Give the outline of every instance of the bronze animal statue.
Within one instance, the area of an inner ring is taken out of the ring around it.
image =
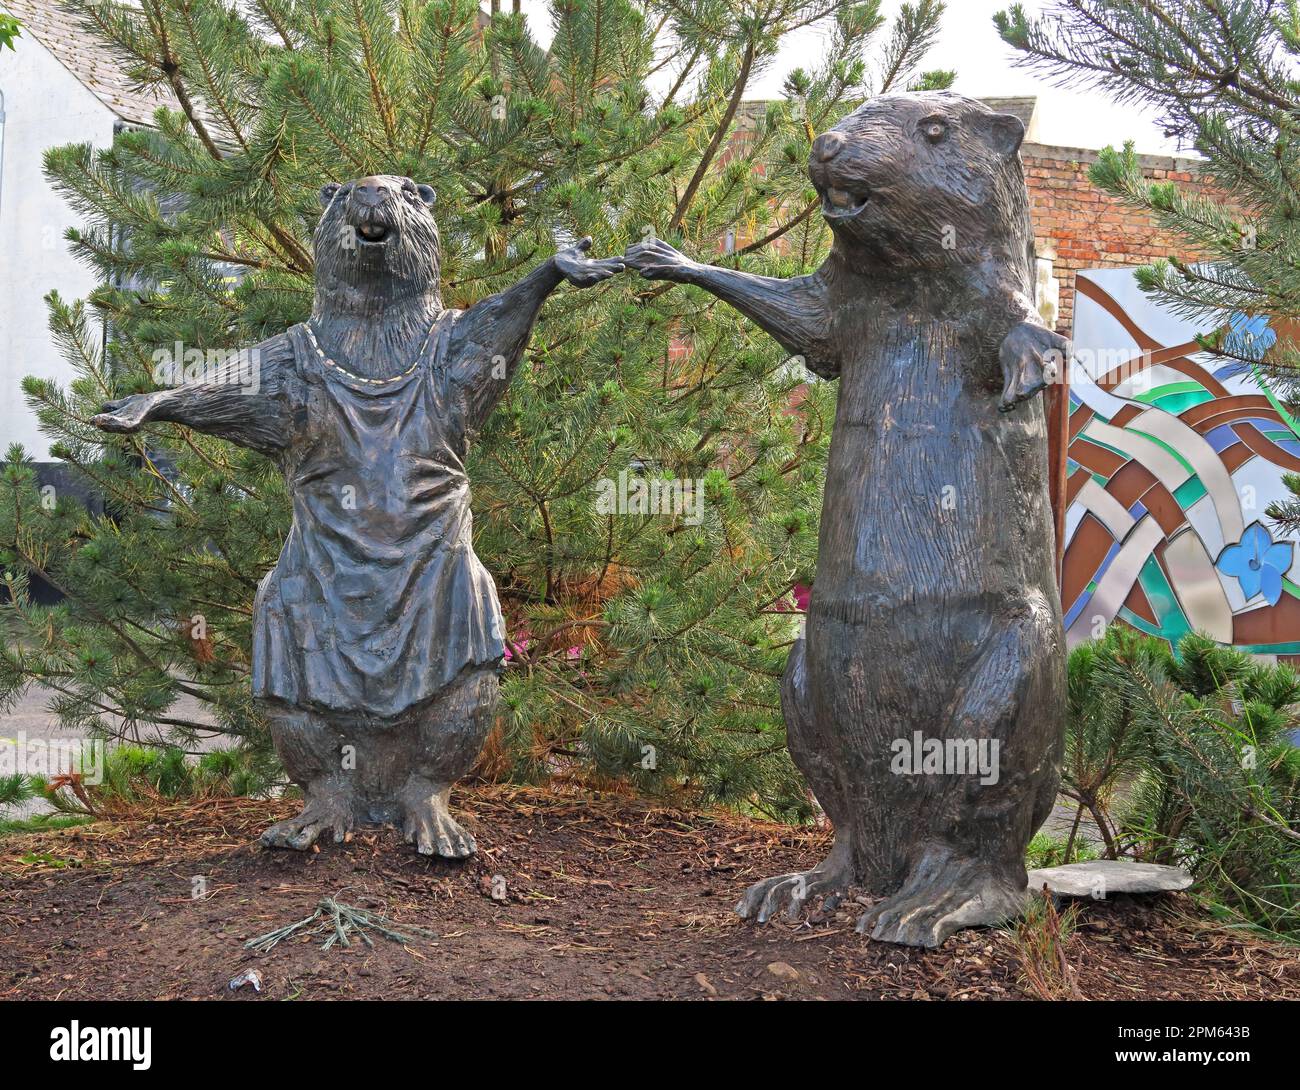
[[[883,898],[861,917],[858,929],[884,941],[934,947],[960,927],[994,924],[1020,912],[1026,892],[1025,847],[1053,805],[1064,729],[1064,645],[1046,477],[1046,424],[1039,393],[1065,363],[1066,341],[1043,326],[1032,301],[1032,236],[1019,149],[1024,133],[1020,121],[955,94],[917,93],[885,95],[868,102],[812,143],[810,174],[834,237],[832,252],[815,274],[785,281],[697,263],[658,239],[632,246],[625,259],[645,277],[699,286],[739,309],[819,375],[841,381],[825,486],[815,581],[802,638],[791,653],[781,692],[790,750],[836,830],[833,850],[809,873],[777,876],[752,886],[736,909],[763,922],[784,906],[793,916],[812,895],[838,897],[851,884]]]
[[[315,238],[315,299],[310,319],[249,352],[258,382],[194,383],[110,402],[92,422],[107,431],[130,432],[149,421],[173,421],[251,448],[279,460],[293,501],[293,524],[278,561],[259,587],[255,606],[252,686],[269,719],[276,748],[291,779],[306,794],[303,812],[266,830],[261,839],[268,846],[306,849],[325,833],[342,842],[359,822],[395,821],[420,853],[462,858],[475,851],[475,840],[448,812],[449,787],[471,769],[493,720],[504,648],[501,613],[491,578],[473,552],[469,484],[464,465],[469,443],[515,374],[542,303],[561,282],[589,286],[623,269],[621,259],[589,260],[590,239],[557,253],[512,287],[461,312],[443,309],[439,286],[440,238],[432,212],[433,190],[406,178],[382,175],[324,187]]]

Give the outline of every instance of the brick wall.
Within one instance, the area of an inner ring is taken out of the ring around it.
[[[1090,166],[1098,157],[1095,151],[1027,144],[1021,150],[1029,196],[1038,257],[1052,259],[1054,274],[1061,287],[1057,330],[1068,335],[1072,324],[1074,274],[1079,269],[1141,265],[1169,255],[1189,257],[1185,241],[1163,234],[1147,214],[1128,208],[1095,187],[1086,176]],[[1197,161],[1163,156],[1138,156],[1145,177],[1152,180],[1172,180],[1185,189],[1207,188],[1197,177]]]

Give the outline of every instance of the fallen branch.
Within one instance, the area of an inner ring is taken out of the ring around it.
[[[388,926],[394,922],[384,917],[337,901],[330,896],[320,900],[311,915],[297,922],[275,930],[245,943],[244,947],[266,953],[282,940],[298,933],[328,935],[320,949],[328,951],[336,942],[347,948],[351,945],[349,934],[358,934],[370,947],[374,945],[366,929],[372,930],[396,943],[405,944],[415,941],[416,936],[429,938],[436,937],[432,932],[414,927],[408,928],[410,935]]]

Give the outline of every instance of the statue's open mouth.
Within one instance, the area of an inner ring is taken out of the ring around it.
[[[385,225],[373,222],[357,225],[355,229],[357,234],[363,244],[379,244],[385,241],[389,233],[389,228]]]
[[[851,217],[861,212],[869,202],[870,194],[866,192],[858,193],[829,186],[823,193],[822,209],[825,216],[829,218],[844,218]]]

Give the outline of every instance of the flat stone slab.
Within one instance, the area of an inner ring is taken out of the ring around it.
[[[1096,860],[1028,871],[1028,889],[1039,892],[1045,883],[1051,893],[1062,896],[1102,898],[1113,893],[1150,893],[1184,890],[1193,884],[1193,876],[1181,867],[1135,862],[1108,860]]]

